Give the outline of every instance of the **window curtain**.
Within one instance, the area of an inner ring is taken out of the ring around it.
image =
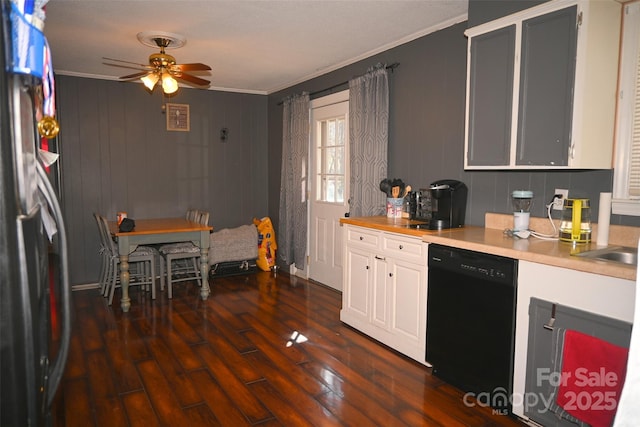
[[[279,207],[279,223],[278,252],[281,260],[287,265],[295,264],[298,269],[305,269],[307,236],[307,196],[306,192],[308,167],[306,163],[308,158],[310,97],[308,93],[287,97],[283,102],[283,135],[280,200]]]
[[[387,159],[389,104],[388,75],[385,65],[378,64],[368,70],[366,74],[349,81],[350,165],[350,217],[380,215],[384,213],[386,204],[386,195],[379,188],[380,182],[387,177]]]

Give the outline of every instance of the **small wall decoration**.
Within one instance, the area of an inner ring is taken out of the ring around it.
[[[190,131],[190,121],[189,104],[179,104],[167,103],[166,108],[167,130],[170,131]]]

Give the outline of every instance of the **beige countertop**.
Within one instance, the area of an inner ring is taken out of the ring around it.
[[[340,223],[356,225],[379,230],[419,237],[426,243],[435,243],[549,265],[636,281],[636,267],[613,262],[602,261],[572,256],[572,254],[598,248],[595,243],[576,245],[556,240],[544,240],[536,238],[520,239],[506,235],[503,230],[512,224],[512,217],[508,215],[488,213],[485,219],[486,227],[470,226],[440,231],[408,228],[409,224],[419,222],[406,219],[391,219],[384,216],[351,218],[342,218]],[[609,246],[620,245],[637,247],[640,227],[610,226]],[[531,218],[530,227],[540,232],[548,233],[552,230],[547,218]],[[594,224],[593,237],[595,241],[597,227]]]

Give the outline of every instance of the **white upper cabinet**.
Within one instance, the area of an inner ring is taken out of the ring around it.
[[[570,1],[553,1],[468,29],[465,33],[468,39],[466,123],[464,169],[608,169],[612,167],[621,10],[621,5],[614,0]]]

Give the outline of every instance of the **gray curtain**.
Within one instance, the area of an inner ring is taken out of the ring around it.
[[[281,260],[287,265],[295,264],[297,268],[304,269],[306,257],[307,231],[307,195],[306,195],[308,167],[307,163],[309,138],[309,111],[310,105],[308,92],[298,95],[290,96],[283,101],[283,138],[282,153],[281,186],[279,209],[279,220],[278,253]]]
[[[379,64],[367,71],[365,75],[352,79],[349,83],[350,181],[350,216],[354,217],[359,216],[381,215],[385,212],[386,196],[379,188],[380,181],[387,177],[387,164],[389,101],[388,78],[386,66]]]

